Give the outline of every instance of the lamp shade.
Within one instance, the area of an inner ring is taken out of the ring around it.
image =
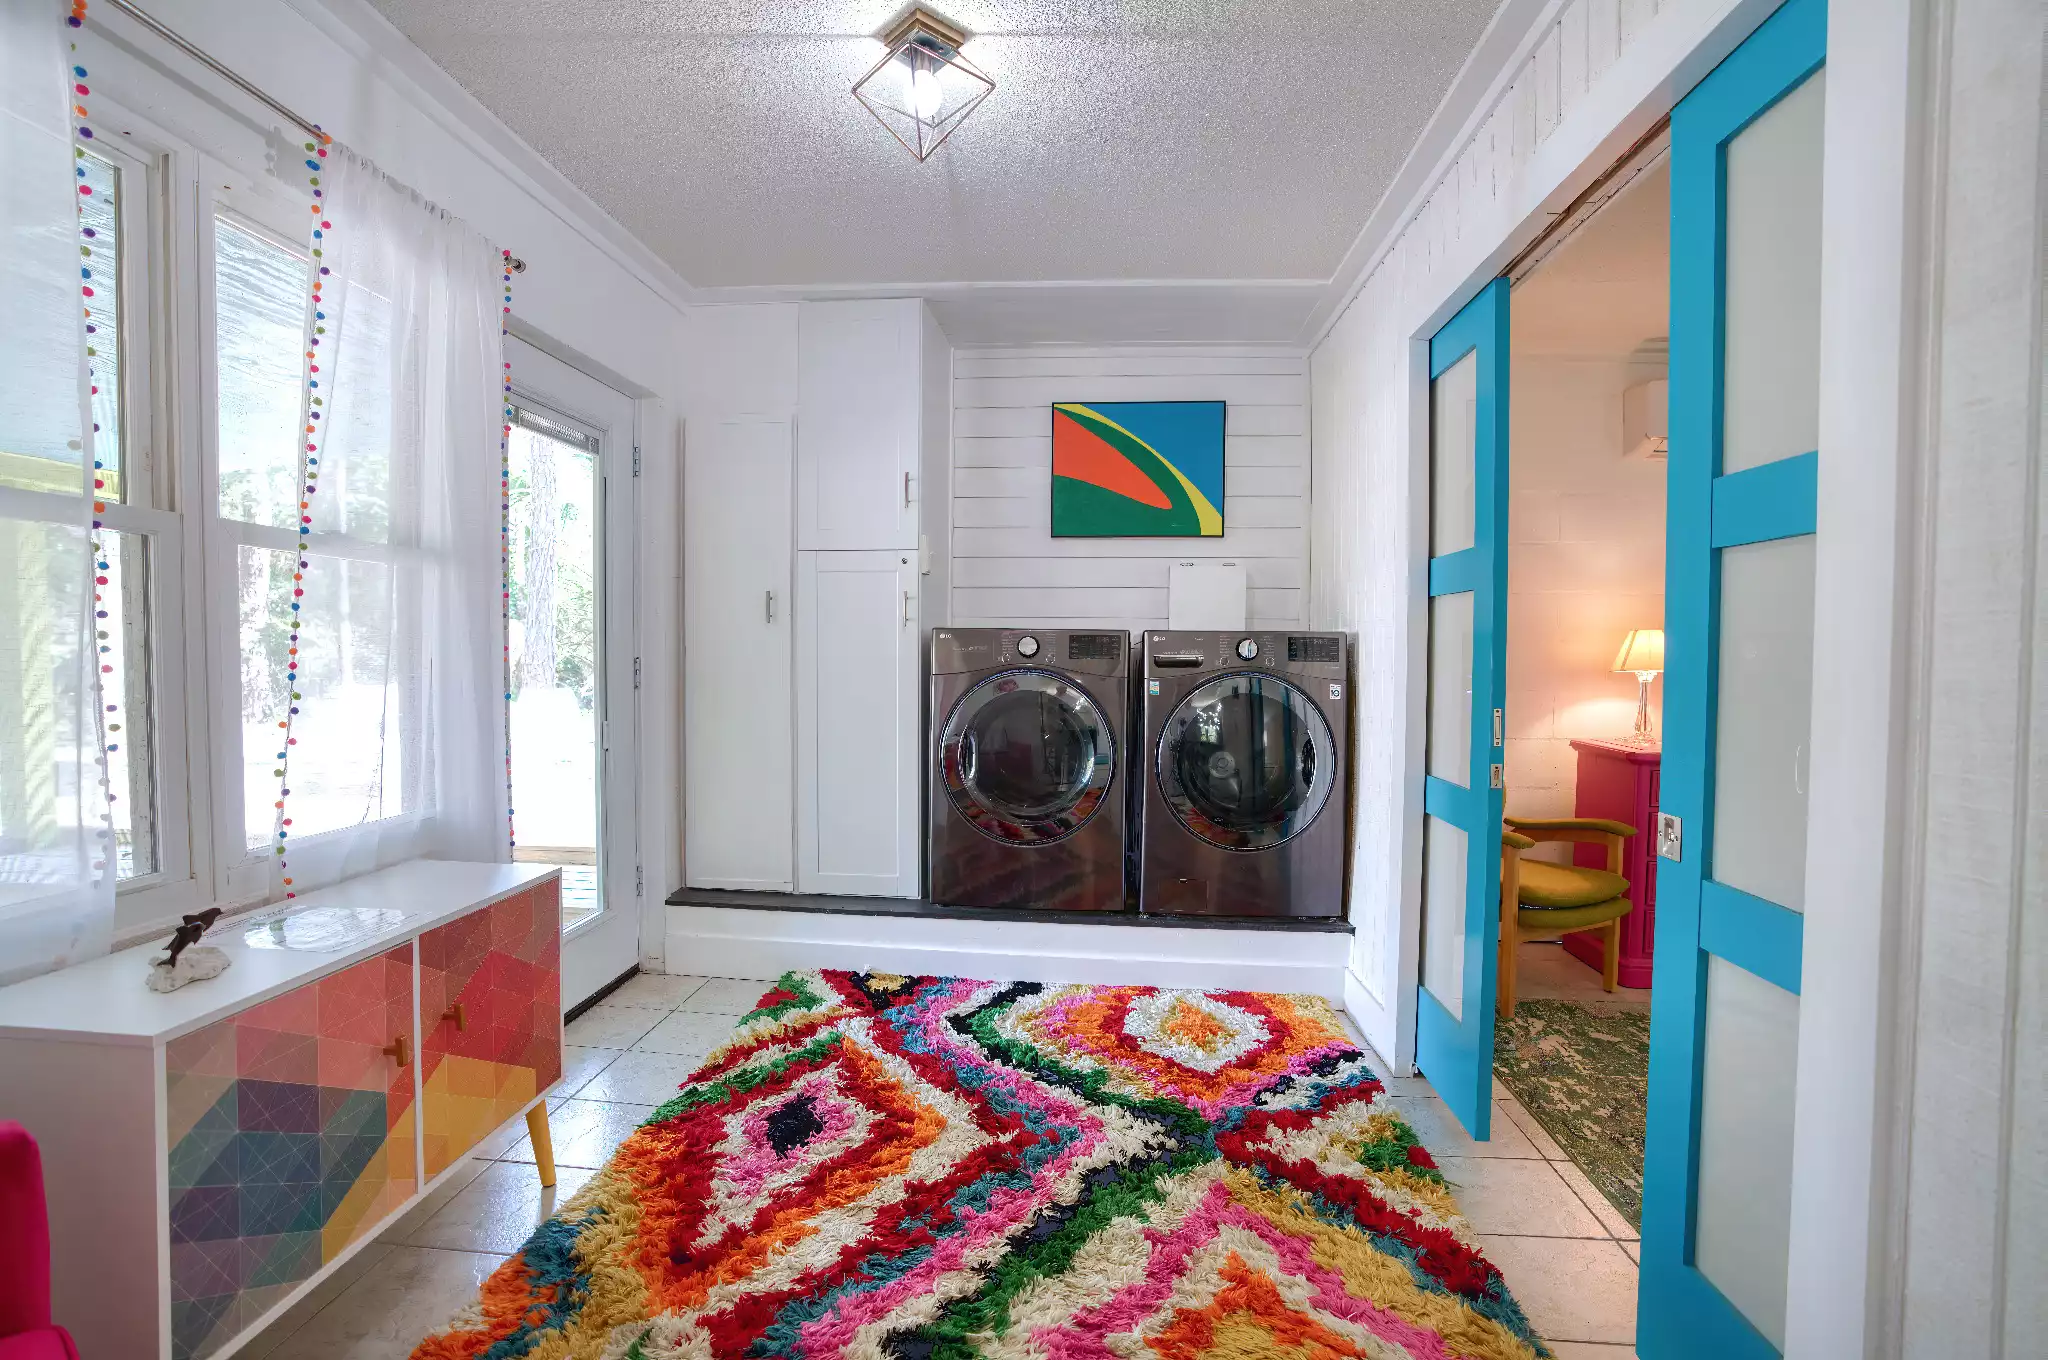
[[[1662,629],[1636,629],[1627,634],[1616,657],[1612,670],[1616,672],[1637,672],[1660,671],[1664,668],[1664,635]]]

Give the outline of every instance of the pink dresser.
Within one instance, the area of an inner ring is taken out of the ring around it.
[[[1654,830],[1659,796],[1660,749],[1594,739],[1574,739],[1571,744],[1578,754],[1575,816],[1617,819],[1637,828],[1637,834],[1622,843],[1622,875],[1628,880],[1635,907],[1622,921],[1618,980],[1622,987],[1647,988],[1651,985],[1654,932],[1656,863]],[[1602,967],[1602,943],[1598,934],[1565,935],[1564,947],[1597,973]],[[1589,868],[1605,868],[1605,849],[1595,845],[1575,846],[1575,863]]]

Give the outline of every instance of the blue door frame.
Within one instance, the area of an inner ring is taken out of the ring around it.
[[[1779,1352],[1694,1264],[1708,963],[1714,956],[1796,994],[1800,985],[1803,919],[1797,911],[1715,881],[1712,870],[1721,549],[1815,533],[1818,453],[1809,452],[1722,475],[1727,147],[1731,140],[1822,66],[1826,47],[1826,0],[1790,0],[1682,100],[1672,114],[1670,414],[1667,533],[1665,724],[1660,811],[1682,821],[1681,855],[1659,859],[1637,1348],[1644,1360],[1771,1360]]]
[[[1431,339],[1429,369],[1432,383],[1467,354],[1476,354],[1476,397],[1474,427],[1474,541],[1470,547],[1429,559],[1429,596],[1473,593],[1470,758],[1464,786],[1426,774],[1424,812],[1460,828],[1466,835],[1467,855],[1460,1015],[1455,1016],[1424,986],[1418,986],[1417,1065],[1473,1139],[1490,1137],[1503,795],[1499,712],[1504,701],[1509,412],[1509,282],[1494,280]]]

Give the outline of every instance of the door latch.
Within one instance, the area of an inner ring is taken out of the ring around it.
[[[1504,712],[1502,708],[1497,707],[1492,710],[1492,723],[1493,745],[1500,748],[1503,744],[1504,730]]]
[[[1657,837],[1657,853],[1659,857],[1676,862],[1682,860],[1682,820],[1677,814],[1659,812],[1658,816]]]
[[[1504,780],[1503,765],[1498,762],[1490,764],[1490,788],[1497,790],[1504,789]]]

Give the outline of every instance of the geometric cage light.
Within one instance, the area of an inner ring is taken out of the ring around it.
[[[889,51],[853,88],[853,94],[920,163],[927,159],[994,88],[994,81],[959,54],[969,35],[960,27],[918,6],[878,35]]]

